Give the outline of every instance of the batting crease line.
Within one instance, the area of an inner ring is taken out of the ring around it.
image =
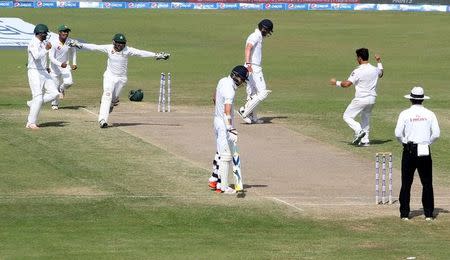
[[[298,210],[299,211],[304,211],[304,210],[298,207],[287,202],[282,200],[275,197],[272,197],[270,198],[276,201],[280,202],[289,206],[293,208]]]

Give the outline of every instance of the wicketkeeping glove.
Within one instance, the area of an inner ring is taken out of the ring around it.
[[[136,90],[131,90],[129,93],[129,99],[130,101],[134,101],[139,102],[143,100],[144,94],[142,90],[140,89]]]
[[[68,44],[68,46],[73,47],[77,47],[75,48],[81,49],[82,47],[81,42],[80,44],[77,40],[73,40],[73,38]]]
[[[165,60],[169,59],[170,55],[171,54],[163,52],[160,52],[156,53],[156,60]]]

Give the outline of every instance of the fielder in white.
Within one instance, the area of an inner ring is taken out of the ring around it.
[[[216,192],[228,194],[235,194],[236,190],[230,187],[228,183],[228,178],[230,166],[232,163],[232,148],[237,142],[238,133],[234,126],[234,121],[233,104],[236,90],[240,86],[248,79],[249,73],[246,67],[240,65],[233,68],[230,75],[221,79],[218,83],[214,100],[215,106],[214,123],[214,127],[216,139],[216,147],[218,154],[215,158],[217,161],[217,175],[213,174],[209,180],[209,187],[216,187]]]
[[[273,32],[273,24],[271,20],[267,19],[264,19],[259,22],[258,26],[253,33],[249,35],[246,41],[245,52],[245,65],[250,73],[249,80],[247,86],[247,101],[245,105],[239,109],[239,113],[243,120],[248,124],[257,123],[263,123],[263,121],[256,116],[256,107],[272,92],[267,89],[262,70],[262,53],[263,37],[269,37]]]
[[[59,100],[64,98],[65,90],[69,88],[73,85],[73,80],[71,70],[77,70],[76,59],[76,48],[68,45],[73,41],[68,37],[71,30],[67,25],[61,25],[57,27],[59,36],[60,37],[51,39],[52,47],[50,50],[49,57],[51,64],[50,68],[51,70],[50,74],[56,85],[60,94],[57,99],[52,102],[52,109],[57,110],[59,107]],[[68,63],[71,59],[71,65]]]
[[[34,29],[35,38],[34,36],[27,47],[28,59],[28,64],[27,62],[29,84],[32,95],[32,100],[26,102],[30,109],[27,122],[26,128],[34,129],[38,129],[37,121],[40,110],[44,102],[49,102],[55,99],[59,94],[56,86],[50,76],[47,65],[48,53],[52,46],[52,44],[46,40],[49,31],[47,26],[43,24],[38,24]]]
[[[112,44],[102,45],[79,43],[75,41],[70,45],[82,49],[107,53],[108,57],[106,70],[103,75],[103,95],[102,95],[98,121],[101,128],[105,128],[108,127],[108,118],[113,109],[118,103],[120,94],[127,81],[128,57],[133,56],[156,58],[156,60],[167,60],[170,56],[170,54],[163,52],[156,53],[142,50],[126,46],[126,40],[125,35],[118,33],[114,35]]]
[[[371,112],[375,104],[378,79],[382,77],[384,72],[380,55],[374,55],[377,62],[377,68],[369,63],[369,50],[365,48],[361,48],[356,50],[357,61],[359,65],[350,75],[348,79],[343,81],[337,81],[334,77],[330,81],[331,86],[346,88],[355,85],[355,97],[348,106],[343,115],[344,120],[354,132],[355,134],[352,144],[360,146],[370,146],[369,136]],[[361,123],[355,121],[355,117],[361,113]]]

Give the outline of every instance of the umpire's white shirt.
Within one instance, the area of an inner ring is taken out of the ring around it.
[[[215,123],[221,122],[225,125],[225,113],[224,115],[225,108],[225,104],[229,104],[233,105],[235,95],[235,91],[236,85],[233,80],[230,76],[222,78],[219,82],[216,89],[215,112]],[[232,127],[234,124],[234,112],[232,107],[231,111]]]
[[[395,135],[401,142],[405,144],[411,142],[418,144],[432,144],[440,135],[440,130],[437,119],[434,113],[421,105],[412,105],[410,108],[405,110],[400,113],[395,130]]]
[[[64,62],[69,63],[70,58],[71,59],[71,63],[72,65],[76,65],[76,49],[77,48],[68,46],[68,44],[71,40],[68,37],[65,43],[63,43],[59,40],[60,39],[56,37],[51,40],[52,47],[50,50],[49,56],[51,63],[51,72],[57,75],[61,74],[61,64]]]
[[[259,29],[255,29],[253,33],[249,35],[246,41],[246,45],[249,43],[253,45],[250,56],[251,58],[251,63],[254,65],[261,66],[262,64],[262,49],[263,37],[260,30]]]
[[[376,67],[368,63],[362,64],[352,71],[348,79],[350,81],[355,85],[355,98],[362,98],[371,96],[376,98],[377,94],[376,92],[377,88],[377,84],[380,74],[381,76],[382,71]]]
[[[47,51],[45,47],[46,45],[46,41],[41,42],[37,37],[33,37],[29,43],[27,51],[28,51],[28,59],[27,68],[30,69],[45,70],[47,67],[47,57],[48,49]]]
[[[95,50],[107,53],[108,54],[107,67],[104,75],[110,75],[120,77],[127,77],[128,58],[129,56],[150,57],[155,57],[156,54],[153,52],[141,50],[126,46],[123,50],[119,52],[115,51],[112,44],[106,45],[87,44],[83,44],[82,47],[88,50]]]

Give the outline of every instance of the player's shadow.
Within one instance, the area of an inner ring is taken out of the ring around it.
[[[424,216],[424,212],[422,207],[421,209],[416,210],[412,210],[410,213],[410,218],[416,218],[414,217]],[[450,213],[450,211],[446,209],[440,208],[435,208],[434,213],[434,217],[436,217],[441,214],[446,214]]]
[[[39,124],[39,127],[43,128],[48,127],[63,127],[67,125],[69,123],[65,121],[55,121],[53,122],[47,122]]]
[[[262,117],[258,119],[260,119],[264,122],[261,124],[271,124],[273,119],[286,119],[289,117],[285,116],[274,116],[270,117]]]
[[[61,107],[60,105],[59,109],[75,110],[77,110],[81,108],[86,108],[86,106],[65,106]]]
[[[391,139],[379,140],[381,139],[373,139],[375,140],[370,140],[370,144],[373,145],[379,145],[390,142],[394,141]]]
[[[171,126],[178,127],[182,126],[181,124],[177,124],[161,123],[143,123],[137,122],[135,123],[114,123],[109,125],[108,127],[116,127],[133,126],[145,125],[154,126]]]

